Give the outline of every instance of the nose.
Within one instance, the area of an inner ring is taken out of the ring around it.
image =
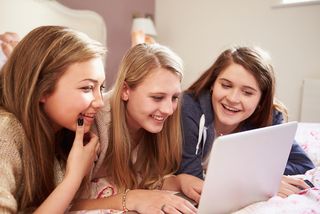
[[[232,89],[228,95],[227,94],[227,99],[229,102],[236,103],[240,102],[240,98],[241,94],[239,90],[235,89],[233,91]]]
[[[99,92],[100,93],[96,93],[94,97],[94,100],[92,102],[92,106],[95,108],[102,108],[104,105],[102,94]]]
[[[170,115],[172,115],[174,111],[174,105],[171,100],[169,101],[164,101],[161,106],[160,111],[165,114]]]

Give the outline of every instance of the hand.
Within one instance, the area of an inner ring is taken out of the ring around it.
[[[133,31],[131,34],[131,47],[133,47],[134,46],[142,43],[153,44],[156,42],[151,36],[145,34],[144,31],[140,30],[136,31]]]
[[[199,203],[200,198],[203,186],[203,180],[202,180],[197,177],[187,174],[181,174],[177,175],[177,179],[178,179],[180,183],[181,191],[188,197],[192,199],[196,202]]]
[[[197,209],[188,201],[178,196],[174,195],[174,192],[159,190],[132,190],[128,192],[127,197],[126,204],[128,209],[136,211],[142,214],[149,214],[158,213],[162,214],[167,213],[173,214],[177,213],[178,214],[182,213],[187,214],[193,214],[197,212]]]
[[[311,188],[302,180],[304,179],[297,177],[299,176],[283,176],[281,180],[280,186],[277,195],[283,198],[285,198],[292,194],[296,194],[300,192],[300,191],[304,189]]]
[[[66,169],[66,176],[70,176],[73,178],[77,178],[82,180],[84,176],[86,176],[90,171],[93,165],[93,163],[97,157],[97,152],[98,154],[100,144],[98,142],[98,138],[95,134],[91,133],[87,133],[90,135],[90,139],[88,143],[84,146],[83,144],[84,134],[84,124],[80,126],[78,124],[77,126],[75,138],[75,139],[68,157]]]
[[[6,32],[2,34],[0,34],[0,44],[3,52],[6,57],[8,58],[11,54],[14,48],[18,43],[20,40],[19,35],[13,32]]]

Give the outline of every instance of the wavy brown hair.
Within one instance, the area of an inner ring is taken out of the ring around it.
[[[168,117],[161,132],[154,134],[145,130],[139,143],[139,149],[136,162],[132,163],[131,159],[132,155],[132,140],[130,137],[125,115],[126,109],[125,103],[121,98],[122,92],[125,82],[129,88],[134,88],[141,84],[150,73],[156,68],[164,68],[171,71],[175,74],[182,78],[183,73],[182,62],[180,58],[168,48],[157,44],[148,45],[146,44],[139,44],[129,49],[125,55],[121,63],[117,79],[113,87],[110,100],[111,108],[112,120],[110,128],[110,140],[106,160],[106,166],[108,173],[115,185],[121,189],[130,188],[148,188],[150,189],[157,188],[161,183],[164,176],[175,172],[178,168],[181,158],[181,144],[182,140],[181,136],[180,115],[180,103],[177,109],[172,115]]]
[[[254,76],[262,93],[258,106],[252,115],[247,120],[242,123],[248,123],[256,127],[263,127],[272,125],[272,119],[273,109],[276,109],[284,114],[285,119],[287,119],[287,110],[283,104],[275,98],[275,77],[273,68],[271,64],[269,55],[263,49],[256,47],[235,47],[226,50],[220,54],[212,66],[205,71],[186,91],[194,94],[197,99],[202,92],[210,90],[215,82],[220,73],[230,65],[234,63],[242,66]]]
[[[63,149],[57,149],[55,146],[56,137],[51,124],[50,120],[47,116],[40,101],[42,97],[49,95],[54,92],[56,83],[70,65],[79,62],[84,62],[91,59],[104,56],[106,50],[101,44],[91,39],[84,34],[61,26],[42,26],[33,30],[24,37],[18,44],[2,70],[0,78],[0,105],[10,112],[14,114],[21,123],[26,135],[25,143],[22,146],[22,164],[24,184],[25,184],[22,194],[22,198],[19,202],[19,209],[39,206],[55,188],[54,179],[54,159],[57,152],[67,151]],[[65,143],[58,144],[58,147],[63,146]],[[64,157],[68,154],[60,154]]]

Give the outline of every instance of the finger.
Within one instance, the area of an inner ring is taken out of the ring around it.
[[[279,192],[284,193],[282,194],[286,195],[286,197],[292,194],[294,194],[300,192],[300,189],[297,188],[293,186],[285,186],[284,188],[283,186]]]
[[[288,196],[284,194],[279,192],[280,193],[277,193],[278,196],[282,198],[286,198]]]
[[[301,190],[305,189],[310,188],[304,181],[302,178],[297,178],[291,177],[290,179],[290,176],[287,180],[288,183],[292,186],[294,186],[300,190]]]
[[[7,58],[8,57],[9,57],[13,50],[13,47],[7,43],[2,43],[1,45],[3,52]]]
[[[288,195],[295,193],[301,192],[299,191],[301,190],[297,187],[295,186],[297,185],[292,184],[292,180],[290,184],[287,179],[287,181],[286,181],[282,181],[281,183],[280,190],[281,188],[280,192],[284,192]]]
[[[7,42],[9,43],[13,41],[19,41],[20,39],[19,35],[13,32],[5,32],[4,34],[0,34],[0,40],[5,41],[3,42]]]
[[[188,208],[189,209],[189,213],[197,213],[197,208],[192,204],[188,201],[186,201],[185,204]]]
[[[94,148],[96,152],[96,147],[98,143],[98,138],[99,140],[98,136],[91,132],[86,133],[89,134],[90,138],[86,145],[87,146]]]
[[[175,199],[176,204],[175,202],[175,208],[179,210],[182,213],[196,213],[197,211],[197,209],[193,206],[191,202],[186,199],[181,198],[179,197],[176,201]],[[168,206],[170,207],[170,203]]]
[[[197,191],[193,189],[192,191],[189,191],[188,196],[186,197],[188,197],[197,203],[199,203],[200,199],[200,195],[201,196]]]
[[[304,190],[302,189],[307,189],[311,187],[304,181],[305,180],[299,179],[297,182],[296,186],[301,189]]]
[[[20,41],[12,41],[11,44],[12,48],[15,48],[19,42]]]
[[[20,39],[19,35],[17,33],[13,32],[6,32],[6,34],[10,36],[13,41],[19,41]]]
[[[77,121],[77,126],[76,130],[74,143],[83,145],[84,129],[84,119],[81,117],[79,117]]]
[[[170,205],[164,205],[166,206],[162,206],[161,211],[165,213],[176,214],[181,214],[180,210],[179,212],[178,209]],[[182,212],[185,213],[187,212]]]

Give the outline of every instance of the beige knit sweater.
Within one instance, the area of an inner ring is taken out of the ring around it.
[[[23,128],[21,124],[14,115],[0,108],[0,213],[10,213],[25,212],[22,210],[18,210],[18,205],[21,198],[25,182],[22,169],[22,155],[21,157],[22,149],[22,145],[25,139],[25,136]],[[55,161],[55,184],[61,183],[64,173],[59,164],[58,161]]]
[[[22,162],[21,158],[22,146],[24,142],[25,136],[23,128],[21,124],[14,115],[6,111],[0,107],[0,213],[10,213],[25,212],[22,210],[18,210],[18,205],[21,198],[24,186],[24,178],[22,168]],[[89,177],[89,180],[106,176],[106,170],[103,164],[108,144],[108,131],[110,124],[111,117],[110,114],[110,105],[109,103],[110,93],[104,95],[104,101],[105,105],[99,112],[96,119],[96,123],[92,130],[99,136],[100,144],[100,151],[99,158],[92,170]],[[64,175],[64,171],[60,166],[57,160],[55,160],[55,181],[56,185],[62,181]],[[89,198],[91,190],[87,189],[88,185],[83,185],[77,197],[82,198]]]

